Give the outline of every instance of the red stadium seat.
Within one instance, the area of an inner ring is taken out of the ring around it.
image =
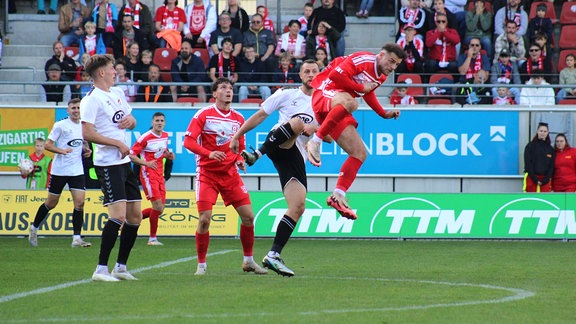
[[[201,58],[204,64],[205,68],[209,66],[208,65],[210,58],[209,54],[207,49],[203,48],[194,48],[192,53],[200,58]]]
[[[192,105],[194,105],[196,103],[200,103],[201,101],[199,98],[195,97],[178,97],[177,100],[177,102],[182,103],[189,103]]]
[[[572,54],[576,56],[576,49],[567,49],[569,50],[564,50],[560,51],[559,56],[558,65],[557,63],[558,69],[558,73],[564,68],[566,67],[565,61],[566,57],[568,54]]]
[[[106,54],[112,54],[113,56],[114,52],[112,47],[111,47],[106,47]]]
[[[399,75],[396,83],[405,82],[408,84],[422,84],[422,80],[419,74],[404,73]],[[408,94],[418,99],[424,95],[424,88],[422,87],[407,87],[407,94]]]
[[[428,100],[428,104],[431,105],[452,105],[452,100],[447,98],[433,98]]]
[[[576,25],[567,25],[562,27],[560,35],[559,46],[560,49],[571,49],[576,48]]]
[[[563,99],[558,102],[559,105],[576,105],[576,99]]]
[[[470,1],[468,4],[467,12],[468,11],[474,11],[475,9],[474,5],[475,1]],[[493,13],[492,12],[492,4],[489,2],[485,1],[485,7],[486,11]]]
[[[160,81],[165,82],[172,82],[172,78],[171,73],[170,71],[161,71],[160,74]]]
[[[536,18],[537,6],[541,4],[542,4],[547,6],[547,10],[545,16],[545,17],[550,18],[553,24],[555,24],[559,22],[555,11],[554,4],[549,2],[542,1],[532,2],[529,14],[529,20],[532,20],[535,16]]]
[[[255,103],[259,105],[264,101],[260,98],[247,98],[240,101],[242,102],[239,103]]]
[[[170,48],[157,48],[154,52],[153,59],[153,63],[159,66],[161,71],[170,71],[171,67],[171,64],[172,60],[178,56],[178,52],[174,49]]]
[[[78,60],[79,48],[80,47],[64,47],[64,51],[65,55],[75,60]]]
[[[560,13],[560,24],[563,25],[572,25],[576,24],[576,2],[564,2]]]

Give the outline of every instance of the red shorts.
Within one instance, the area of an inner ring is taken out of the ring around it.
[[[149,201],[154,201],[160,199],[162,200],[162,203],[165,203],[166,198],[165,179],[149,174],[143,171],[140,176],[140,181],[144,192],[146,196]]]
[[[201,170],[197,175],[196,186],[196,197],[198,212],[207,210],[211,210],[213,205],[215,204],[219,193],[221,195],[225,205],[232,205],[236,208],[251,203],[249,194],[238,172],[234,170],[229,173],[217,172]]]
[[[322,91],[318,90],[313,92],[312,99],[312,106],[317,122],[321,125],[325,119],[327,115],[332,108],[332,98],[324,95]],[[331,130],[329,134],[334,140],[337,140],[341,134],[348,125],[351,125],[357,129],[358,123],[352,115],[353,114],[349,114]]]

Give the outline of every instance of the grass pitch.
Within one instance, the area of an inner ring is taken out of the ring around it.
[[[38,248],[31,248],[25,238],[0,238],[0,323],[52,322],[57,323],[95,322],[100,323],[252,323],[256,322],[277,323],[575,323],[576,317],[573,304],[576,296],[576,275],[574,257],[574,243],[549,242],[469,241],[317,240],[292,239],[283,252],[283,258],[296,273],[291,279],[274,274],[260,275],[243,273],[241,247],[238,239],[212,238],[208,258],[208,274],[203,277],[193,276],[196,266],[194,238],[161,238],[165,246],[146,246],[146,238],[138,238],[128,265],[139,281],[108,283],[89,281],[97,261],[99,238],[88,238],[95,245],[91,248],[70,248],[71,238],[40,238]],[[256,240],[255,257],[258,263],[270,247],[272,238]],[[117,246],[112,254],[111,260],[116,260]]]

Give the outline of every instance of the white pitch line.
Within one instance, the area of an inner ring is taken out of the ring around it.
[[[351,313],[378,312],[396,311],[419,310],[444,307],[457,307],[474,305],[502,303],[521,300],[535,296],[534,292],[526,290],[515,288],[484,284],[460,283],[442,281],[407,279],[370,278],[315,276],[297,276],[295,280],[301,279],[350,280],[365,280],[387,282],[432,284],[435,285],[443,285],[457,287],[472,287],[495,290],[503,290],[512,293],[513,295],[497,299],[479,300],[475,300],[463,302],[430,304],[426,305],[411,305],[395,307],[369,308],[343,309],[331,309],[308,311],[303,311],[289,314],[306,317],[313,315]],[[169,320],[173,318],[204,319],[230,319],[264,317],[273,317],[282,316],[282,313],[274,312],[261,312],[259,313],[229,313],[207,314],[179,314],[175,315],[165,314],[160,314],[153,316],[130,315],[107,317],[78,317],[78,316],[54,318],[44,318],[37,321],[40,322],[56,322],[56,323],[85,321],[86,322],[96,322],[126,320],[154,321],[163,320]],[[160,268],[162,264],[166,264],[166,266],[180,262],[185,259],[195,259],[191,257],[163,263],[153,266],[144,268],[140,268],[134,271],[142,271],[153,268]],[[8,323],[26,323],[31,322],[28,320],[15,320]],[[213,253],[220,254],[228,252],[227,251]]]
[[[29,291],[8,295],[0,297],[0,304],[14,300],[31,296],[36,295],[47,293],[71,287],[92,282],[92,279],[85,279],[83,280],[73,281],[53,286],[41,288]],[[167,267],[176,264],[191,261],[196,259],[198,257],[193,256],[170,261],[163,262],[158,264],[146,267],[139,268],[129,271],[132,273],[138,273],[144,271],[161,268]],[[224,250],[216,252],[212,253],[209,253],[208,256],[211,256],[229,253],[236,250]]]

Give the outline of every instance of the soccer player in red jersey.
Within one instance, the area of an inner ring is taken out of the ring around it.
[[[152,122],[152,129],[141,135],[137,142],[132,146],[130,158],[135,163],[141,165],[140,172],[140,182],[148,200],[152,202],[152,207],[142,210],[143,218],[150,218],[150,233],[148,245],[154,246],[163,245],[157,238],[158,220],[164,209],[164,205],[166,200],[166,194],[164,172],[164,158],[171,160],[175,158],[175,154],[168,150],[168,133],[164,131],[165,123],[165,115],[161,112],[157,112],[153,115]]]
[[[357,216],[347,203],[345,199],[345,194],[355,179],[358,171],[367,155],[361,138],[356,128],[358,124],[351,114],[359,107],[355,99],[361,97],[378,115],[385,119],[398,118],[401,112],[397,110],[385,110],[378,101],[374,92],[398,66],[406,56],[405,52],[396,44],[390,43],[383,46],[382,50],[377,54],[366,52],[357,52],[348,56],[335,59],[324,71],[317,75],[312,84],[315,89],[312,99],[312,105],[316,118],[321,125],[307,145],[308,158],[314,166],[321,166],[320,149],[322,139],[329,134],[349,156],[341,167],[335,190],[327,199],[327,204],[335,209],[344,217],[355,220]]]
[[[233,84],[228,78],[219,78],[212,84],[212,94],[215,99],[215,103],[198,111],[192,119],[185,134],[184,147],[196,154],[197,173],[196,184],[196,198],[199,217],[198,226],[196,232],[196,247],[198,259],[198,265],[196,275],[206,275],[206,259],[209,243],[209,229],[213,206],[216,202],[219,193],[225,204],[234,206],[241,219],[240,235],[244,256],[242,267],[244,271],[259,274],[265,274],[269,271],[257,265],[253,258],[254,232],[254,217],[249,194],[239,174],[238,169],[246,171],[245,161],[239,153],[233,153],[229,147],[231,139],[244,123],[244,118],[240,113],[230,107],[233,97]],[[244,135],[239,139],[241,152],[245,147]]]

